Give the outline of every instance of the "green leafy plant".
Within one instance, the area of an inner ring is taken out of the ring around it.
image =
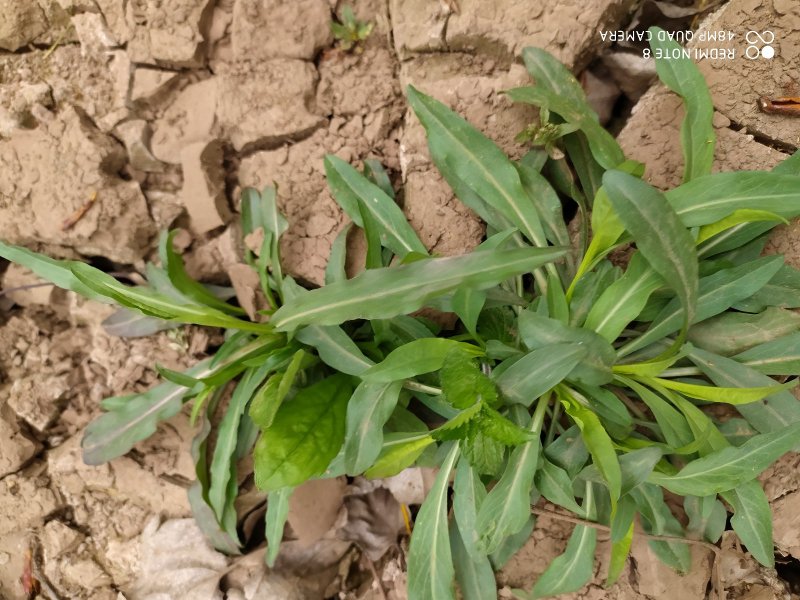
[[[339,47],[346,52],[353,50],[360,51],[362,42],[366,40],[372,32],[374,25],[372,22],[361,21],[356,18],[351,6],[345,5],[341,11],[341,15],[340,22],[332,21],[330,25],[334,37],[339,43]]]
[[[345,273],[347,226],[334,241],[323,287],[307,291],[281,271],[278,241],[288,225],[277,209],[275,189],[243,192],[242,232],[264,237],[259,252],[246,254],[269,306],[252,321],[215,291],[189,279],[168,235],[161,242],[161,267],[148,266],[149,286],[129,287],[87,264],[56,260],[1,243],[0,254],[64,288],[123,307],[148,327],[189,323],[226,328],[226,340],[213,357],[181,374],[161,369],[165,382],[146,393],[103,401],[104,414],[89,427],[83,442],[84,459],[93,465],[123,454],[189,401],[200,426],[192,448],[198,477],[189,494],[199,523],[217,548],[233,553],[240,549],[235,512],[237,460],[253,451],[256,483],[269,493],[266,526],[269,563],[276,557],[293,488],[312,478],[344,476],[388,477],[411,465],[439,466],[438,476],[416,519],[408,557],[410,599],[455,599],[454,580],[467,600],[495,597],[494,573],[530,537],[540,497],[567,510],[579,519],[566,547],[522,599],[576,591],[591,578],[598,523],[612,531],[608,585],[620,576],[633,539],[637,514],[656,556],[680,572],[690,569],[690,539],[718,542],[730,509],[732,529],[759,563],[774,565],[770,509],[756,476],[777,458],[798,445],[800,404],[791,392],[800,363],[800,322],[790,309],[800,307],[800,273],[777,256],[761,256],[768,230],[800,213],[800,153],[772,170],[711,174],[714,142],[710,98],[699,71],[686,59],[657,63],[662,80],[683,97],[688,109],[680,137],[686,165],[683,185],[663,193],[642,180],[643,165],[627,160],[615,140],[600,126],[575,78],[545,50],[526,48],[522,57],[537,85],[508,91],[513,100],[537,105],[559,133],[518,161],[511,161],[494,143],[442,104],[409,86],[408,101],[427,132],[432,159],[460,199],[487,223],[487,239],[467,255],[446,258],[430,256],[398,208],[388,176],[375,161],[365,161],[364,174],[332,155],[324,163],[334,198],[367,239],[366,268],[350,280]],[[460,324],[447,332],[414,312],[424,308],[456,313]],[[565,203],[575,207],[584,229],[572,241],[563,218]],[[689,524],[684,527],[664,501],[664,490],[681,496]],[[211,420],[225,390],[232,391],[210,452]],[[702,409],[710,403],[728,405],[729,419],[722,421]],[[631,248],[625,269],[609,261],[611,251]]]

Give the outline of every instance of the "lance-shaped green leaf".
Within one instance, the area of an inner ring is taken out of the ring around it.
[[[305,324],[332,325],[359,318],[372,319],[389,318],[397,315],[410,313],[424,306],[428,301],[453,291],[462,286],[484,289],[494,286],[511,277],[527,272],[562,256],[565,251],[557,249],[519,248],[518,249],[485,251],[455,257],[427,259],[399,266],[365,271],[351,280],[339,282],[303,294],[291,303],[283,306],[274,314],[271,321],[275,328],[282,331],[290,330]]]
[[[350,381],[347,376],[339,374],[324,379],[309,387],[300,390],[290,402],[282,404],[269,429],[263,432],[256,445],[254,453],[255,480],[259,488],[269,491],[298,485],[308,479],[322,474],[342,446],[345,433],[346,407],[352,392]]]
[[[736,226],[747,223],[760,222],[771,222],[789,224],[787,220],[779,215],[768,211],[749,209],[739,209],[723,219],[714,223],[701,227],[698,233],[696,243],[700,244],[716,235]]]
[[[487,494],[485,486],[481,481],[478,473],[463,456],[458,465],[453,486],[453,515],[461,536],[462,541],[467,551],[474,559],[478,560],[486,553],[481,553],[478,547],[479,534],[476,525],[478,511]]]
[[[698,288],[698,268],[694,241],[669,204],[662,193],[642,180],[621,171],[609,171],[603,177],[604,187],[615,212],[636,242],[639,250],[649,264],[662,278],[667,285],[675,289],[684,309],[684,325],[693,322],[696,308]]]
[[[769,396],[760,402],[738,405],[737,409],[754,428],[763,433],[778,431],[791,424],[800,421],[800,403],[791,392],[784,390]],[[694,347],[689,354],[689,358],[718,386],[739,387],[756,387],[774,385],[775,381],[767,376],[734,360],[704,351]]]
[[[215,511],[219,519],[222,519],[226,496],[226,491],[232,472],[233,460],[237,445],[240,421],[247,405],[257,388],[263,381],[269,372],[269,368],[248,369],[237,384],[225,413],[219,425],[210,469],[211,483],[208,495],[210,504]]]
[[[754,209],[772,212],[785,218],[792,218],[800,214],[800,180],[797,176],[764,171],[740,171],[717,173],[696,178],[667,192],[666,197],[686,227],[693,227],[706,225],[716,222],[741,209]],[[771,224],[757,224],[769,229]]]
[[[552,463],[544,457],[538,470],[537,470],[534,481],[536,487],[542,495],[547,500],[576,514],[581,514],[581,509],[575,499],[572,482],[569,476],[565,470]]]
[[[267,542],[267,552],[265,558],[266,562],[269,567],[273,567],[279,551],[284,532],[285,524],[287,520],[289,508],[289,501],[294,488],[287,487],[281,489],[275,490],[268,495],[267,504],[267,509],[265,521],[265,535]]]
[[[414,433],[393,433],[385,435],[380,454],[373,464],[364,474],[367,478],[380,478],[393,476],[412,465],[429,446],[435,442],[433,436],[415,431]]]
[[[447,502],[449,477],[458,456],[458,445],[454,444],[445,459],[430,491],[418,514],[409,549],[408,560],[408,595],[411,600],[440,600],[455,599],[454,584],[454,571],[448,533],[448,517]]]
[[[658,486],[646,483],[631,491],[631,494],[644,521],[646,531],[650,534],[683,537],[683,530],[680,523],[671,512],[663,498],[663,492]],[[687,573],[691,567],[691,554],[688,544],[675,541],[650,540],[648,544],[655,554],[667,564],[682,573]]]
[[[588,350],[586,355],[568,376],[569,380],[589,385],[603,385],[609,383],[613,377],[611,368],[616,359],[616,353],[611,345],[595,333],[584,328],[571,327],[558,320],[542,316],[529,310],[520,312],[518,320],[519,335],[525,345],[531,350],[538,350],[562,343],[575,343],[583,346]],[[548,287],[548,292],[558,287],[555,283]]]
[[[0,241],[0,257],[28,268],[39,277],[46,280],[63,289],[73,291],[84,297],[106,303],[113,302],[110,297],[97,291],[81,282],[79,278],[75,276],[71,269],[75,264],[81,264],[76,261],[58,260],[39,253],[34,252],[23,247],[7,244]]]
[[[88,464],[99,464],[125,454],[139,441],[148,437],[156,431],[158,423],[175,415],[180,411],[184,397],[190,390],[186,387],[169,382],[160,384],[149,390],[140,394],[106,399],[102,405],[108,412],[93,421],[87,428],[82,441],[83,459]],[[271,337],[264,337],[243,346],[224,359],[216,362],[206,360],[187,370],[186,374],[196,379],[206,378],[226,371],[230,366],[262,353],[281,341]],[[229,374],[223,383],[236,375],[238,371]]]
[[[523,50],[522,55],[527,69],[534,79],[535,87],[521,89],[535,91],[534,97],[517,98],[509,92],[513,100],[532,103],[550,110],[558,114],[568,123],[578,125],[586,137],[595,160],[606,169],[613,169],[626,159],[618,143],[600,124],[597,116],[588,104],[580,85],[569,71],[554,57],[544,49],[528,47]]]
[[[797,380],[783,384],[776,383],[767,386],[742,388],[734,387],[722,387],[694,384],[660,378],[641,377],[641,381],[652,386],[658,386],[679,392],[685,396],[696,399],[715,402],[720,402],[735,405],[752,403],[784,390],[793,388],[798,384]]]
[[[693,438],[689,425],[683,415],[660,396],[648,388],[634,380],[619,376],[619,381],[633,390],[648,407],[655,417],[665,441],[675,449],[691,442]]]
[[[665,58],[656,58],[656,68],[659,78],[668,88],[682,97],[686,113],[681,126],[681,143],[685,162],[684,181],[688,181],[711,172],[714,157],[715,137],[712,121],[714,110],[713,103],[705,79],[691,59],[680,56],[681,46],[658,27],[650,27],[650,47],[654,52],[660,49],[664,54]],[[678,57],[673,56],[674,51],[678,51]]]
[[[622,277],[610,285],[600,296],[587,315],[584,327],[593,330],[608,341],[613,342],[620,334],[641,312],[651,294],[665,283],[662,279],[649,265],[640,253],[635,253]]]
[[[584,346],[576,343],[557,344],[530,352],[519,359],[512,365],[495,378],[495,382],[503,394],[509,401],[529,406],[540,396],[562,381],[586,355],[587,351]]]
[[[535,169],[529,166],[524,161],[516,165],[519,173],[521,182],[530,200],[534,205],[542,223],[546,237],[553,245],[570,246],[570,240],[563,213],[563,209],[560,199],[548,180]]]
[[[242,308],[231,305],[219,299],[204,286],[186,273],[182,257],[174,251],[173,240],[178,230],[162,233],[159,244],[159,255],[163,269],[167,272],[170,281],[176,289],[192,301],[233,315],[244,315],[247,313]]]
[[[717,543],[725,529],[727,518],[727,512],[723,504],[714,496],[699,497],[695,496],[686,496],[683,503],[684,509],[689,519],[686,531],[712,543]]]
[[[339,326],[326,326],[310,325],[298,331],[295,336],[298,341],[316,348],[321,360],[336,370],[351,375],[360,375],[374,365],[374,361],[365,356],[354,342]]]
[[[172,329],[181,326],[180,324],[146,316],[124,308],[119,308],[102,322],[103,329],[109,334],[118,337],[146,337],[165,330]]]
[[[270,329],[269,325],[254,323],[238,319],[220,311],[203,305],[177,303],[168,297],[143,287],[135,287],[124,285],[109,275],[87,264],[75,262],[69,267],[77,279],[86,287],[92,289],[95,293],[110,299],[116,303],[146,315],[168,320],[218,327],[237,329],[245,331],[264,332]]]
[[[547,403],[545,397],[539,401],[527,429],[537,438],[514,449],[500,479],[481,504],[476,521],[476,529],[480,533],[479,548],[488,555],[499,549],[504,539],[520,531],[530,521],[531,490],[540,452],[541,443],[538,438],[540,433]]]
[[[473,356],[481,354],[480,350],[472,345],[445,338],[425,338],[409,342],[392,351],[382,362],[369,368],[361,374],[363,380],[375,383],[395,381],[410,378],[425,373],[435,371],[441,368],[448,354],[452,351],[458,349]]]
[[[762,565],[773,568],[775,560],[771,509],[765,493],[758,480],[752,480],[737,486],[734,490],[722,493],[722,497],[733,507],[734,513],[731,523],[737,535],[748,550]]]
[[[504,152],[475,128],[440,102],[420,92],[412,86],[408,86],[407,95],[409,103],[427,132],[428,144],[434,163],[453,189],[458,193],[458,187],[465,187],[499,212],[537,246],[545,247],[547,242],[543,227],[535,208],[528,198],[516,169]]]
[[[769,341],[781,338],[800,329],[800,315],[794,312],[774,307],[770,307],[758,314],[727,312],[693,326],[690,330],[688,338],[692,343],[706,350],[725,356],[740,353],[750,348]]]
[[[751,348],[733,357],[733,360],[744,364],[748,367],[766,375],[793,375],[800,372],[800,332],[775,339]]]
[[[381,243],[402,258],[411,251],[427,255],[427,250],[407,221],[401,209],[381,188],[370,181],[345,161],[333,155],[326,155],[324,162],[328,183],[336,200],[352,220],[360,227],[365,227],[360,211],[367,210],[378,226]]]
[[[391,415],[397,403],[402,385],[402,381],[384,383],[374,383],[362,382],[356,389],[347,406],[346,432],[344,446],[344,461],[346,472],[353,475],[360,474],[372,465],[380,453],[383,442],[383,426]]]
[[[738,301],[748,297],[765,285],[781,266],[783,259],[777,256],[768,256],[728,269],[724,269],[701,279],[697,299],[696,321],[702,321],[725,311]],[[618,350],[618,355],[622,357],[658,341],[679,330],[684,320],[681,302],[677,299],[673,299],[658,314],[647,331]]]
[[[342,228],[334,239],[326,266],[325,271],[325,284],[328,285],[338,281],[344,281],[348,278],[345,270],[347,251],[347,238],[353,224],[349,223]]]
[[[613,266],[608,260],[603,260],[591,271],[585,274],[580,278],[572,289],[572,294],[570,300],[570,325],[577,327],[583,326],[586,318],[598,299],[621,275],[621,270]]]
[[[767,284],[750,297],[735,304],[732,308],[747,312],[757,312],[771,306],[783,308],[800,308],[800,271],[789,265],[783,265]]]
[[[489,557],[485,555],[473,555],[468,552],[459,529],[454,523],[450,523],[450,540],[456,580],[463,600],[491,600],[497,598],[497,586],[493,569]]]
[[[800,423],[795,423],[775,432],[756,435],[739,447],[727,447],[702,457],[688,464],[675,475],[652,473],[650,481],[680,495],[706,496],[730,490],[754,478],[778,458],[787,452],[796,444],[800,430]]]

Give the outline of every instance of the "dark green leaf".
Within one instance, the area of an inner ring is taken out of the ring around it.
[[[329,285],[336,282],[348,280],[345,268],[346,264],[347,246],[347,238],[349,233],[352,228],[352,223],[348,223],[338,233],[333,242],[327,264],[325,270],[325,284]]]
[[[557,344],[535,350],[525,355],[495,378],[495,382],[508,401],[530,406],[533,402],[563,380],[587,354],[587,350],[583,345],[572,343],[570,344]]]
[[[336,370],[351,375],[360,375],[374,365],[373,361],[365,356],[348,335],[339,326],[326,326],[310,325],[296,332],[295,336],[298,341],[316,348],[321,360]]]
[[[553,560],[542,575],[537,579],[529,598],[539,598],[577,591],[587,584],[593,575],[594,557],[597,539],[597,530],[592,527],[579,525],[574,528],[564,552]]]
[[[650,534],[683,537],[683,529],[664,501],[662,490],[657,486],[649,484],[644,484],[630,492],[644,521],[646,531]],[[674,541],[658,541],[650,540],[648,543],[655,554],[668,565],[682,573],[688,573],[691,567],[691,554],[688,544]]]
[[[391,352],[382,362],[369,368],[360,374],[363,380],[375,383],[395,381],[409,378],[440,369],[444,363],[446,355],[455,349],[459,349],[466,353],[476,355],[481,352],[473,346],[445,338],[424,338],[407,343]]]
[[[576,514],[581,514],[582,510],[575,500],[573,489],[572,481],[566,471],[551,462],[545,458],[542,459],[540,468],[536,473],[534,481],[537,488],[544,498],[553,503],[569,510]]]
[[[763,343],[781,338],[800,329],[800,315],[788,310],[771,307],[758,314],[727,312],[692,326],[688,338],[692,343],[706,350],[725,356],[736,354]]]

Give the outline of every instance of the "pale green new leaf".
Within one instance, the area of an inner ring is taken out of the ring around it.
[[[433,486],[418,513],[408,553],[408,600],[455,600],[454,585],[454,570],[448,532],[448,512],[447,505],[449,477],[459,453],[458,444],[454,444],[441,466]]]
[[[410,313],[423,307],[429,301],[464,286],[486,289],[517,275],[528,272],[563,255],[565,251],[556,249],[518,248],[519,249],[484,251],[455,257],[427,259],[389,268],[368,270],[347,281],[337,282],[302,295],[290,304],[284,305],[272,316],[271,323],[277,330],[287,331],[305,324],[334,325],[358,318],[377,319]]]

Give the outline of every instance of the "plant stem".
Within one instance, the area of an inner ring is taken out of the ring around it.
[[[544,446],[547,447],[554,439],[558,422],[562,408],[561,402],[557,402],[553,408],[550,424],[549,422],[548,427],[546,439]]]
[[[434,387],[411,380],[406,380],[403,385],[404,388],[410,391],[415,391],[431,395],[437,395],[437,396],[442,394],[441,388]]]
[[[678,377],[701,375],[703,374],[701,370],[695,367],[685,367],[681,368],[667,369],[658,376],[663,378]]]

